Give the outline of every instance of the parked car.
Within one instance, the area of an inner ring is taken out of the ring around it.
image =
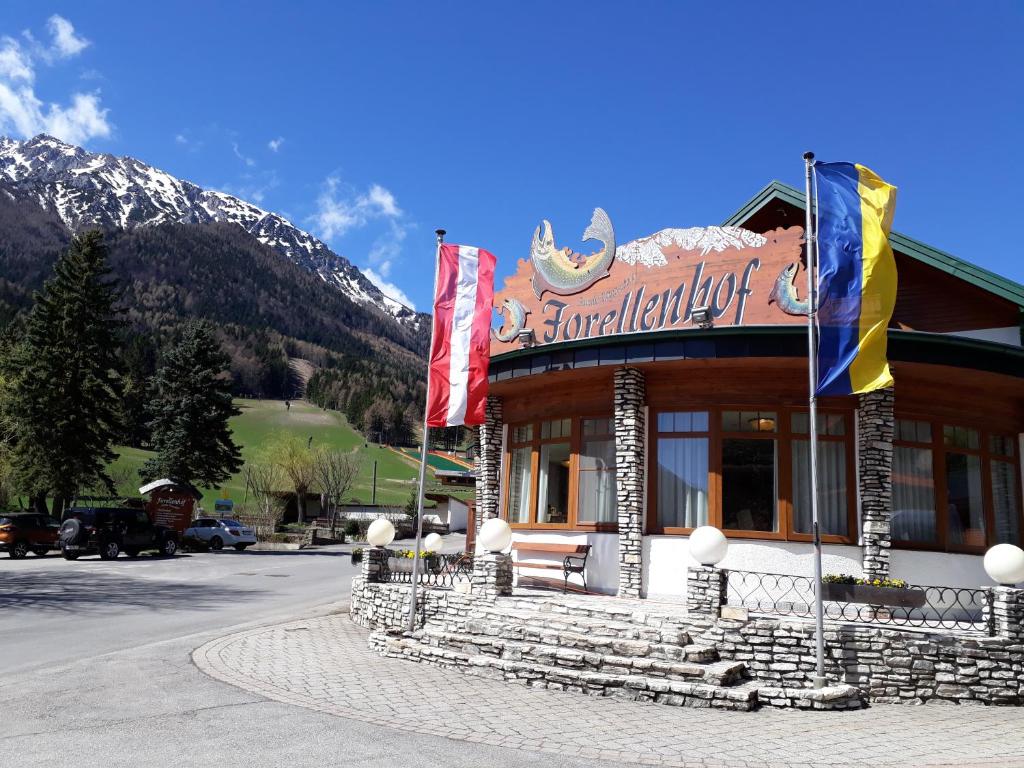
[[[99,554],[102,559],[114,560],[122,552],[133,558],[145,550],[154,550],[160,555],[169,557],[175,555],[179,546],[177,532],[166,527],[154,525],[145,510],[135,508],[90,507],[74,507],[65,511],[59,534],[59,545],[65,559],[73,560],[83,555]]]
[[[52,549],[56,549],[60,524],[56,519],[48,515],[33,513],[0,513],[0,551],[5,550],[12,559],[20,559],[25,557],[29,551],[40,557],[44,556]]]
[[[194,519],[183,535],[183,540],[189,546],[220,551],[225,545],[231,546],[238,551],[243,551],[257,541],[254,529],[244,525],[240,522],[231,518],[207,518]]]

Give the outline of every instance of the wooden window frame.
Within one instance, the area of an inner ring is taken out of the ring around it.
[[[794,440],[809,439],[809,434],[792,431],[792,415],[807,412],[807,408],[786,405],[750,404],[721,404],[680,403],[649,410],[648,483],[646,533],[654,535],[689,535],[695,530],[691,527],[661,526],[658,521],[657,494],[658,440],[662,437],[706,437],[708,441],[708,524],[718,527],[730,538],[775,541],[813,541],[813,535],[793,531],[792,472],[792,444]],[[758,531],[724,528],[722,504],[722,441],[727,438],[772,440],[776,442],[776,509],[778,531]],[[819,407],[819,414],[842,415],[844,422],[844,436],[819,435],[819,439],[843,443],[845,447],[847,506],[847,536],[828,534],[821,537],[824,543],[855,545],[857,541],[856,460],[853,423],[855,412],[850,407]],[[776,430],[771,432],[750,431],[746,432],[725,431],[722,425],[723,413],[728,411],[769,412],[776,413]],[[659,414],[691,411],[708,413],[708,430],[703,432],[659,432],[657,427]]]
[[[1024,505],[1022,497],[1019,444],[1016,434],[989,424],[970,423],[934,417],[917,412],[901,410],[894,415],[894,446],[928,448],[932,453],[933,480],[935,488],[937,539],[935,543],[910,541],[893,539],[892,546],[900,549],[981,555],[995,543],[995,512],[992,491],[991,463],[999,460],[1013,466],[1016,485],[1018,529],[1024,538]],[[983,515],[985,526],[985,544],[976,546],[952,544],[949,540],[948,492],[946,458],[947,452],[978,456],[981,461],[981,472]],[[897,422],[901,420],[928,422],[931,428],[931,443],[896,439]],[[946,446],[944,439],[944,427],[967,428],[979,433],[979,449]],[[991,436],[1010,437],[1015,451],[1013,458],[991,451]]]
[[[614,438],[614,416],[606,412],[580,414],[569,417],[531,420],[509,424],[509,436],[503,479],[506,489],[510,488],[512,450],[518,448],[531,447],[531,477],[528,521],[524,523],[511,523],[509,513],[511,494],[507,492],[502,515],[513,530],[598,532],[618,532],[618,524],[605,522],[582,522],[578,521],[579,454],[583,439],[582,430],[582,421],[592,419],[610,419],[612,430],[608,437]],[[570,455],[567,521],[563,523],[552,523],[538,522],[538,514],[540,451],[542,444],[569,443]],[[569,420],[571,425],[569,437],[541,438],[541,424],[547,421],[558,421]],[[528,425],[532,425],[532,437],[530,441],[514,441],[513,436],[516,429]]]

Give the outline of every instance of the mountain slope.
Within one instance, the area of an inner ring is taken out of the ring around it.
[[[424,316],[386,296],[346,259],[334,253],[325,244],[278,215],[221,192],[206,190],[130,157],[93,153],[45,135],[22,141],[0,136],[0,182],[15,199],[36,201],[42,208],[56,213],[71,232],[94,225],[106,230],[148,227],[167,223],[190,224],[224,222],[236,225],[285,258],[312,273],[359,304],[372,305],[423,336],[430,327]]]

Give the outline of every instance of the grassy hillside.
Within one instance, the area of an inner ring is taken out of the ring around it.
[[[350,497],[369,503],[372,495],[373,461],[377,461],[377,503],[404,505],[415,487],[418,463],[412,458],[375,444],[367,444],[359,433],[350,426],[344,416],[338,412],[323,410],[304,401],[293,401],[291,409],[286,409],[283,400],[239,400],[235,403],[243,412],[231,421],[235,439],[241,447],[243,458],[248,461],[257,458],[264,446],[280,433],[308,442],[314,447],[327,447],[337,450],[358,452],[363,459],[361,473]],[[152,454],[148,451],[118,446],[119,457],[112,465],[113,475],[119,484],[119,493],[136,496],[139,485],[137,470]],[[224,492],[238,503],[243,502],[245,489],[244,474],[239,474],[227,482],[222,489],[203,489],[207,506]]]

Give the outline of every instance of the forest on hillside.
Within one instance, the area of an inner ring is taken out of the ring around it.
[[[148,441],[144,421],[145,381],[154,373],[163,351],[188,319],[198,318],[212,322],[223,349],[228,353],[234,392],[240,396],[274,398],[294,397],[297,384],[289,372],[288,358],[307,359],[316,369],[306,394],[314,403],[343,411],[354,425],[394,442],[409,442],[424,399],[424,360],[428,340],[425,334],[401,324],[375,307],[359,305],[315,275],[280,256],[233,223],[203,224],[167,224],[105,233],[112,270],[120,285],[124,340],[120,371],[126,380],[125,409],[140,412],[125,436],[125,443],[142,446]],[[14,199],[0,187],[0,332],[15,333],[22,313],[31,305],[33,294],[49,277],[59,254],[68,247],[71,235],[57,216],[34,203]]]

